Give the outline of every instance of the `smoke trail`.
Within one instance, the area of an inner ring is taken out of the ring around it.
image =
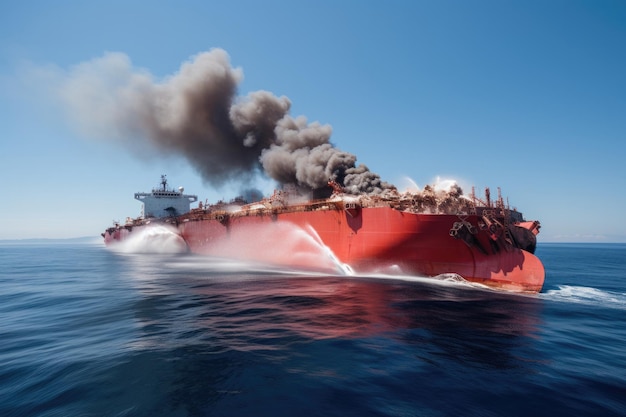
[[[69,112],[86,132],[92,135],[118,139],[136,151],[144,153],[146,145],[165,154],[178,154],[184,156],[198,171],[205,181],[218,186],[230,181],[245,182],[261,172],[282,184],[293,184],[301,189],[310,191],[325,188],[330,178],[346,186],[346,193],[378,193],[396,188],[384,182],[364,165],[356,165],[356,156],[340,150],[330,143],[331,127],[314,122],[309,124],[304,117],[293,118],[289,114],[291,103],[287,97],[277,97],[266,91],[253,92],[244,97],[237,96],[237,88],[243,77],[241,69],[232,67],[227,53],[220,48],[198,54],[182,64],[178,72],[160,81],[146,71],[135,69],[126,55],[119,53],[110,53],[76,67],[64,77],[61,92]]]

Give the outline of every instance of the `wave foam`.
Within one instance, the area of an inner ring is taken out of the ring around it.
[[[591,305],[600,305],[611,308],[626,309],[626,293],[620,293],[602,290],[591,287],[561,285],[557,289],[549,290],[540,295],[544,298],[552,300],[577,303]]]
[[[174,228],[163,225],[148,225],[148,226],[136,229],[125,239],[122,241],[110,246],[113,251],[121,253],[140,254],[156,253],[159,254],[171,254],[184,253],[188,251],[186,243],[182,237],[176,233]]]

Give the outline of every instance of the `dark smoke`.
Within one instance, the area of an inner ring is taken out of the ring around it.
[[[133,68],[128,57],[122,54],[109,54],[75,68],[64,81],[63,94],[71,112],[88,133],[111,138],[116,137],[139,151],[144,143],[136,141],[140,138],[164,154],[178,154],[184,156],[198,171],[205,181],[218,186],[230,181],[245,182],[261,171],[281,184],[292,184],[303,190],[312,191],[326,188],[330,178],[342,184],[348,193],[378,194],[395,188],[382,180],[364,165],[356,165],[356,156],[340,150],[330,143],[331,127],[314,122],[309,124],[304,116],[293,118],[289,113],[291,103],[287,97],[277,97],[266,91],[253,92],[244,97],[237,96],[238,86],[242,78],[242,70],[231,67],[228,54],[219,48],[198,55],[183,64],[177,73],[162,81],[156,81],[149,73]]]

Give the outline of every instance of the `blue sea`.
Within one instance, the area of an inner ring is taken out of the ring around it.
[[[258,264],[184,254],[143,251],[112,251],[96,240],[0,242],[0,416],[357,416],[626,416],[626,244],[538,244],[537,254],[544,262],[547,273],[544,290],[538,295],[518,295],[485,289],[448,276],[437,279],[391,275],[359,275],[287,269]]]

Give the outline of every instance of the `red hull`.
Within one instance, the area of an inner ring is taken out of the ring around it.
[[[484,253],[477,247],[473,247],[450,235],[450,229],[459,218],[455,215],[408,213],[384,207],[364,208],[354,218],[345,210],[326,210],[306,212],[290,212],[278,214],[273,218],[269,216],[244,216],[230,217],[227,221],[203,220],[184,222],[179,225],[180,232],[192,252],[206,254],[221,254],[221,243],[231,238],[238,242],[250,241],[261,252],[289,248],[283,259],[288,263],[298,251],[291,241],[287,246],[281,242],[286,237],[269,229],[261,230],[247,230],[254,225],[265,223],[287,222],[298,226],[305,231],[312,229],[341,262],[348,264],[357,272],[382,271],[399,268],[403,273],[432,276],[448,273],[455,273],[470,281],[510,290],[540,292],[544,281],[545,272],[541,261],[534,255],[524,250],[491,240],[487,234],[477,236]],[[311,242],[303,239],[294,243],[302,247]],[[477,224],[478,216],[470,216],[466,221]],[[243,256],[254,255],[248,249]]]
[[[432,276],[449,273],[458,274],[466,280],[512,291],[539,292],[544,282],[545,272],[542,263],[535,255],[514,245],[502,235],[496,236],[481,228],[481,216],[475,215],[464,216],[462,220],[472,231],[465,240],[458,238],[452,230],[461,217],[449,214],[420,214],[383,207],[370,207],[350,210],[334,207],[319,209],[267,212],[239,212],[235,214],[212,215],[208,217],[192,213],[181,216],[172,221],[192,252],[200,254],[241,258],[294,266],[324,266],[327,260],[319,250],[322,244],[329,248],[339,261],[348,265],[358,272],[400,272],[413,275]],[[121,227],[112,232],[105,233],[105,242],[123,240],[133,229]]]

